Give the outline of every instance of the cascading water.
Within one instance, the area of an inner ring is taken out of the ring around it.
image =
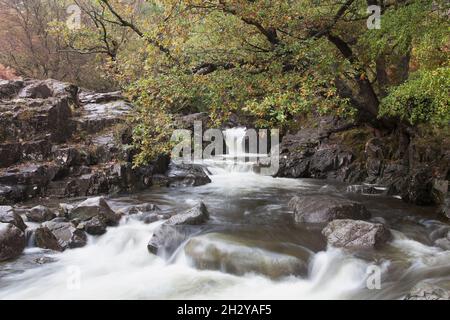
[[[118,197],[108,200],[114,210],[134,203],[151,202],[166,210],[179,210],[189,208],[199,200],[205,202],[212,216],[201,232],[182,244],[169,260],[149,254],[146,247],[151,235],[163,221],[147,224],[130,217],[123,218],[119,227],[110,228],[104,236],[90,237],[87,247],[56,253],[28,247],[25,255],[13,262],[0,264],[0,299],[26,298],[83,299],[187,299],[290,299],[401,298],[421,279],[448,280],[450,273],[450,251],[444,251],[429,245],[423,235],[430,232],[439,222],[411,215],[412,208],[394,199],[359,195],[375,216],[385,220],[394,231],[394,239],[387,247],[376,252],[357,254],[327,247],[319,228],[294,224],[287,203],[292,196],[312,192],[345,192],[346,187],[324,188],[325,182],[297,179],[284,179],[258,175],[252,171],[253,164],[231,158],[246,157],[244,145],[245,128],[225,130],[226,143],[229,151],[226,159],[206,161],[212,182],[204,186],[179,189],[156,189],[129,197]],[[368,267],[374,264],[379,267],[382,277],[381,289],[369,290],[366,283]],[[36,264],[44,257],[52,262]]]
[[[245,155],[245,142],[246,128],[235,128],[231,129],[223,130],[223,133],[228,152],[226,153],[230,156],[235,157],[241,157]]]

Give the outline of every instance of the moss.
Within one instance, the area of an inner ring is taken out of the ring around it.
[[[352,151],[357,159],[360,160],[364,158],[365,145],[368,140],[373,137],[371,130],[364,128],[356,128],[334,134],[333,140],[337,140],[335,142],[347,148]]]

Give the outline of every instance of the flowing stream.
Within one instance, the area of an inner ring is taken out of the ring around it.
[[[189,209],[200,200],[206,204],[211,215],[210,219],[200,231],[185,242],[169,257],[164,258],[147,253],[147,244],[154,231],[163,221],[145,224],[132,216],[124,217],[118,227],[110,227],[104,236],[90,237],[86,247],[58,253],[29,247],[20,258],[12,262],[0,264],[0,299],[199,299],[400,299],[418,282],[425,279],[450,286],[450,252],[431,246],[430,233],[446,225],[437,220],[433,210],[404,204],[401,200],[379,195],[365,195],[347,192],[348,185],[305,179],[285,179],[259,175],[253,172],[251,163],[235,163],[230,159],[223,161],[210,161],[206,164],[212,183],[203,186],[175,189],[161,188],[126,196],[109,198],[109,202],[114,209],[145,202],[155,203],[165,211]],[[325,193],[343,196],[363,202],[371,212],[374,221],[383,221],[391,228],[394,238],[389,244],[378,250],[357,252],[328,247],[321,233],[323,226],[295,224],[287,203],[293,195]],[[233,129],[225,133],[230,156],[243,154],[243,129]],[[381,274],[380,289],[368,287],[368,279],[374,266]]]

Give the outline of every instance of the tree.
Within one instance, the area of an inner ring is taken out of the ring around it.
[[[328,112],[343,116],[354,116],[356,123],[367,124],[379,130],[389,132],[399,127],[409,127],[420,121],[448,124],[449,105],[448,96],[448,5],[446,1],[418,0],[271,0],[164,0],[139,3],[141,9],[137,15],[132,15],[131,4],[112,0],[98,0],[95,4],[104,10],[105,22],[131,31],[138,39],[135,44],[140,57],[123,55],[117,60],[117,74],[127,86],[140,111],[136,128],[136,139],[144,146],[141,161],[151,157],[150,146],[163,139],[165,126],[156,126],[154,119],[170,119],[170,114],[200,111],[208,111],[213,119],[220,121],[232,113],[254,117],[257,126],[276,125],[286,127],[300,115],[313,111],[321,113]],[[368,29],[366,23],[371,14],[366,11],[370,5],[378,5],[381,10],[381,29]]]
[[[67,50],[62,34],[51,33],[51,24],[57,22],[65,24],[68,15],[66,11],[71,2],[56,0],[29,0],[25,1],[13,0],[0,0],[0,63],[15,69],[20,76],[35,78],[53,78],[72,82],[96,89],[105,89],[112,85],[111,81],[101,78],[101,70],[94,74],[91,69],[95,69],[103,58],[96,61],[93,56],[85,56],[79,53]]]

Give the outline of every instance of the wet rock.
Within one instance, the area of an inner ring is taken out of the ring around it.
[[[107,225],[117,225],[121,218],[121,215],[113,211],[103,197],[97,197],[93,198],[90,198],[86,200],[79,204],[69,211],[68,217],[70,220],[77,219],[81,221],[85,221],[97,216],[103,220]]]
[[[20,215],[16,213],[12,207],[10,206],[0,206],[0,223],[7,223],[11,224],[15,226],[22,231],[24,231],[27,227]]]
[[[390,231],[382,224],[357,220],[343,219],[342,220],[338,219],[331,222],[323,229],[322,234],[326,237],[329,244],[336,247],[351,249],[367,249],[378,248],[387,242],[391,237]]]
[[[45,99],[52,97],[53,95],[52,91],[44,81],[32,81],[27,83],[25,87],[19,92],[18,97],[19,98],[38,99],[36,98]]]
[[[192,226],[178,225],[169,225],[165,223],[158,227],[155,231],[147,246],[148,251],[153,254],[158,255],[156,254],[166,257],[170,257],[183,242],[191,236],[199,232],[199,229]]]
[[[107,226],[105,222],[103,221],[101,217],[97,216],[96,216],[91,219],[83,222],[76,227],[83,230],[87,233],[91,235],[101,235],[107,232]]]
[[[58,251],[63,251],[64,249],[60,244],[58,240],[55,235],[51,232],[49,228],[40,226],[42,227],[37,228],[34,233],[34,241],[36,246],[40,248],[53,250]]]
[[[197,225],[205,223],[209,218],[209,213],[204,203],[201,202],[195,206],[184,213],[181,213],[173,216],[164,224],[171,225]]]
[[[193,265],[198,269],[216,270],[241,276],[248,273],[254,273],[261,274],[274,279],[294,275],[306,275],[308,262],[311,253],[304,251],[303,259],[293,256],[269,251],[259,248],[248,246],[223,235],[213,233],[192,238],[187,243],[184,248],[185,254]]]
[[[90,91],[82,91],[79,95],[79,99],[81,103],[86,104],[94,104],[103,103],[120,100],[124,100],[124,98],[121,92],[119,91],[102,93],[98,93]]]
[[[442,204],[441,205],[439,209],[439,213],[444,217],[448,219],[450,219],[450,198],[446,198]]]
[[[26,245],[26,241],[25,237],[24,232],[12,224],[8,223],[0,223],[0,261],[3,261],[16,258],[22,253]]]
[[[450,291],[439,286],[428,282],[422,281],[412,288],[410,292],[406,295],[405,300],[450,300]]]
[[[297,196],[291,199],[288,206],[294,211],[294,217],[296,222],[301,223],[305,222],[308,223],[322,223],[331,221],[337,219],[366,219],[370,218],[370,214],[366,207],[360,203],[329,195],[307,195],[303,196]]]
[[[30,209],[26,214],[27,217],[29,221],[36,222],[43,222],[51,220],[56,217],[55,213],[47,207],[46,207],[42,205],[38,205]]]
[[[20,139],[27,140],[31,138],[36,139],[49,134],[51,142],[61,143],[65,142],[72,134],[75,129],[71,119],[72,113],[67,98],[50,98],[45,100],[39,99],[34,100],[12,101],[4,102],[0,103],[0,131],[4,139],[9,139],[13,141]]]
[[[437,239],[434,243],[434,245],[444,250],[450,250],[450,240],[447,236],[446,238]]]
[[[144,203],[142,204],[129,206],[119,211],[122,213],[128,215],[140,214],[141,213],[156,211],[160,211],[160,208],[156,205],[152,203]]]
[[[163,249],[167,252],[172,252],[193,233],[198,229],[189,226],[201,225],[209,219],[209,214],[206,207],[202,201],[199,204],[185,212],[173,216],[159,227],[154,233],[147,246],[150,253],[157,254],[159,250]]]
[[[13,142],[11,143],[4,143],[0,144],[0,154],[2,155],[0,158],[0,167],[7,167],[12,165],[21,160],[22,156],[21,147],[20,143]]]
[[[24,83],[22,80],[0,80],[0,99],[11,99],[15,97],[23,87]]]
[[[448,181],[444,180],[435,179],[431,167],[425,165],[421,165],[411,171],[407,179],[407,185],[401,195],[405,201],[419,205],[429,205],[440,204],[444,201],[448,188]]]
[[[59,148],[55,150],[53,155],[56,162],[57,163],[61,165],[68,166],[82,165],[82,157],[80,152],[81,151],[76,148],[68,147],[66,148]]]
[[[169,180],[169,186],[174,187],[179,187],[198,186],[207,184],[212,182],[201,166],[192,164],[171,164],[167,173]]]
[[[58,243],[63,250],[69,248],[77,248],[85,246],[87,242],[87,237],[85,232],[81,230],[76,228],[72,223],[64,221],[64,219],[60,218],[55,219],[44,223],[42,226],[48,228],[56,238],[58,241]]]

